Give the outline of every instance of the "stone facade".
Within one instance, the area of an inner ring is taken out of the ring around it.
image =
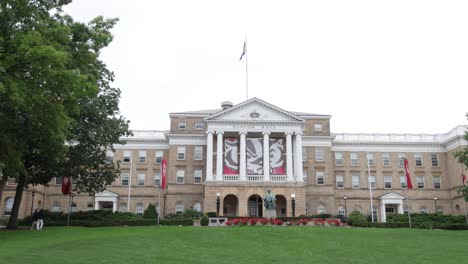
[[[370,215],[370,190],[372,194],[373,212],[379,221],[383,221],[388,213],[401,213],[409,207],[412,212],[440,212],[452,214],[465,214],[465,204],[455,189],[461,185],[461,174],[466,173],[453,157],[453,152],[468,145],[463,136],[466,126],[459,126],[445,134],[430,135],[398,134],[332,134],[330,128],[330,116],[306,113],[288,112],[255,97],[236,105],[224,102],[222,109],[174,113],[170,113],[171,123],[169,131],[134,131],[134,136],[125,139],[127,144],[114,146],[116,151],[110,155],[114,161],[121,161],[121,173],[105,192],[96,195],[80,194],[73,198],[74,210],[107,209],[140,213],[151,203],[160,205],[163,216],[190,208],[207,212],[215,212],[219,209],[220,215],[263,216],[262,199],[269,188],[277,197],[277,216],[292,216],[293,196],[295,215],[326,213],[333,214],[348,214],[355,209]],[[43,208],[53,211],[67,211],[70,199],[60,193],[60,185],[53,180],[48,186],[31,187],[25,190],[20,210],[20,218],[30,214],[31,208]],[[263,149],[270,149],[271,139],[281,139],[284,144],[282,159],[285,165],[283,175],[271,171],[271,149],[260,158],[264,170],[262,174],[249,174],[247,158],[251,149],[246,144],[250,138],[261,139]],[[239,168],[238,173],[225,174],[224,168],[226,155],[224,141],[227,137],[237,139],[235,159]],[[13,197],[15,184],[11,181],[5,189],[0,210],[0,217],[7,217],[7,200]],[[162,156],[168,161],[167,189],[163,191],[159,189]],[[406,191],[402,156],[408,159],[413,189]],[[375,180],[375,188],[369,189],[369,176]]]

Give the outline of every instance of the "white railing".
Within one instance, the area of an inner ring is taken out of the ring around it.
[[[224,176],[224,181],[227,182],[235,182],[239,181],[239,175],[224,175],[223,178]]]
[[[6,185],[9,186],[15,186],[17,185],[16,180],[15,178],[8,178]]]
[[[262,182],[263,180],[263,175],[248,175],[247,177],[247,181],[252,182]]]
[[[272,175],[270,176],[271,182],[280,182],[282,183],[287,181],[287,176],[285,175]]]

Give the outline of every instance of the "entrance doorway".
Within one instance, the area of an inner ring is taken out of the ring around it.
[[[109,211],[113,210],[113,202],[100,202],[100,206],[101,210],[111,210]]]
[[[263,203],[262,198],[258,195],[251,195],[248,200],[248,215],[251,217],[263,217]]]
[[[287,215],[287,205],[286,198],[282,195],[277,195],[275,196],[276,200],[276,216],[279,217],[286,217]]]
[[[385,211],[386,215],[389,215],[398,213],[398,204],[385,204]]]
[[[223,216],[229,216],[233,217],[234,216],[238,216],[238,199],[235,195],[229,194],[231,195],[227,195],[223,200]]]

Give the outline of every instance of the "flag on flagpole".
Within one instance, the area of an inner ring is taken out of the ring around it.
[[[243,51],[240,57],[239,61],[242,60],[242,59],[246,53],[247,52],[246,49],[247,49],[246,45],[246,41],[245,39],[243,47]]]
[[[467,186],[467,176],[463,174],[460,176],[462,176],[462,180],[463,186]]]
[[[65,194],[70,194],[72,190],[72,188],[71,177],[62,177],[62,193]]]
[[[167,178],[167,160],[164,158],[163,157],[161,164],[161,175],[162,179],[161,182],[161,189],[164,190],[166,186]]]
[[[407,189],[411,189],[413,188],[410,176],[409,169],[408,161],[405,157],[404,159],[404,163],[405,173],[407,184]]]

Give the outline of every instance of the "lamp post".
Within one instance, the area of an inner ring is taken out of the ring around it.
[[[344,199],[345,207],[345,218],[347,218],[347,196],[346,195],[342,198]]]
[[[31,210],[31,217],[33,213],[34,201],[35,196],[35,192],[33,189],[32,193],[32,197]]]
[[[437,214],[437,199],[439,198],[435,197],[434,196],[435,210],[435,214]]]
[[[295,195],[294,193],[292,194],[291,195],[292,211],[292,217],[295,217]]]
[[[215,195],[217,196],[216,203],[216,207],[217,217],[219,217],[220,205],[220,194],[219,192]]]

